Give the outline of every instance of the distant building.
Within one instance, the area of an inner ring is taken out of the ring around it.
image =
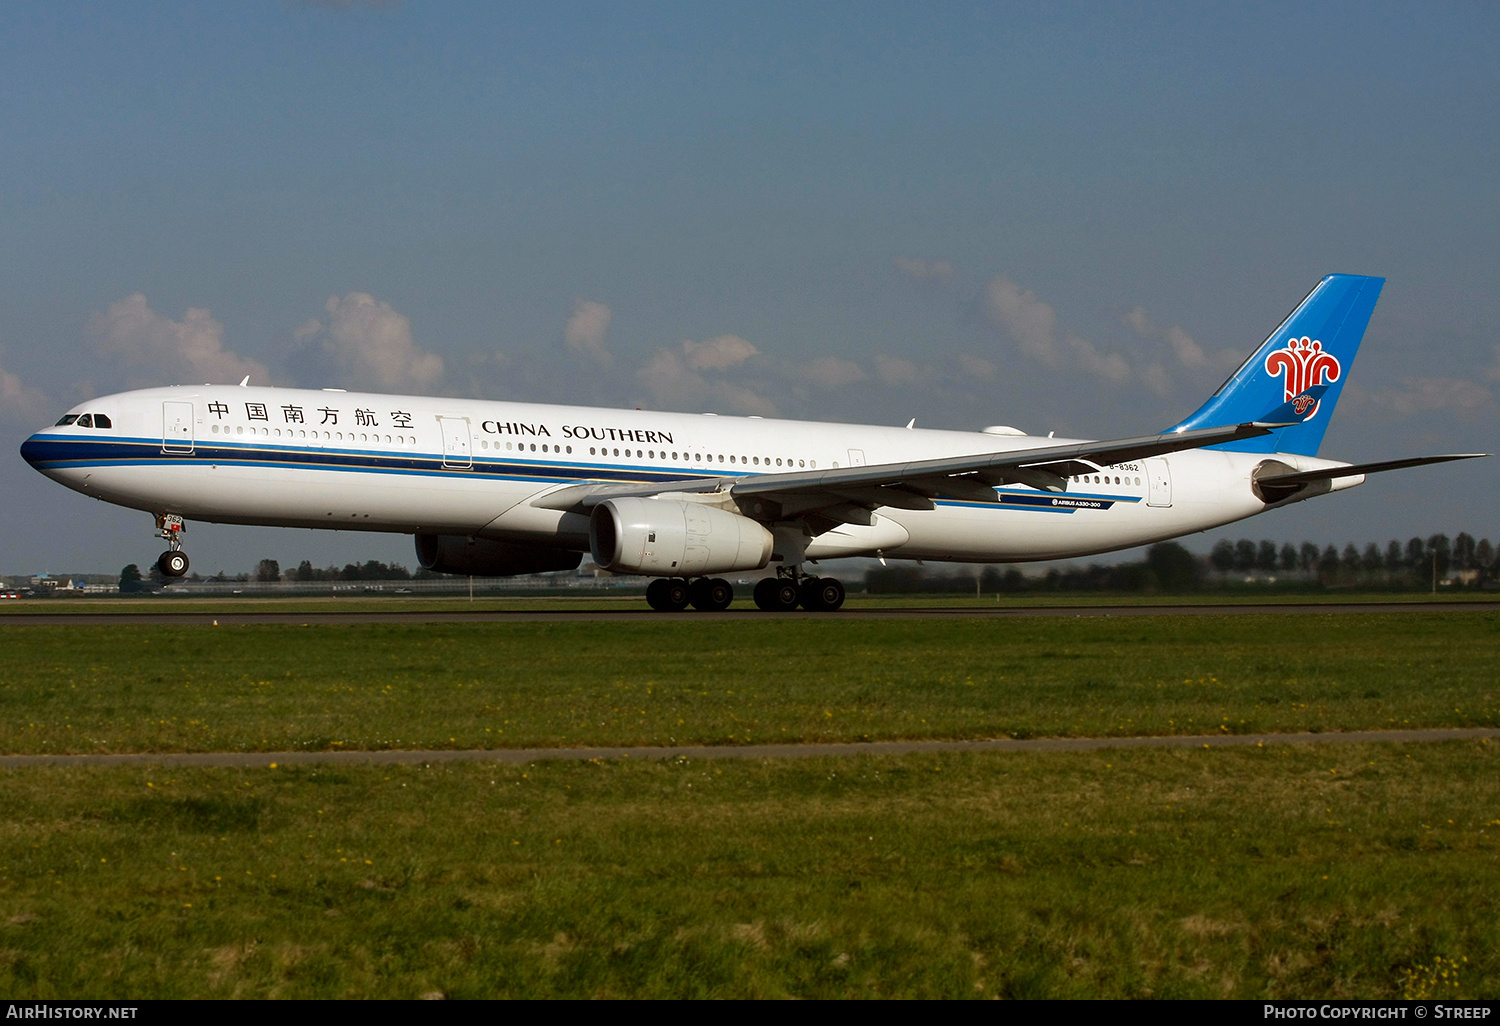
[[[78,587],[72,579],[61,577],[55,577],[45,573],[31,576],[31,585],[34,590],[46,593],[53,592],[78,590]]]

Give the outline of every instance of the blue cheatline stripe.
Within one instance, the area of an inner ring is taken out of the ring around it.
[[[165,453],[159,439],[90,439],[84,438],[31,438],[24,447],[26,458],[40,469],[157,465],[184,466],[229,466],[282,469],[298,469],[422,477],[436,477],[546,484],[604,481],[664,483],[694,478],[710,479],[756,475],[747,472],[716,472],[708,474],[695,470],[512,459],[501,461],[474,460],[471,467],[449,467],[438,454],[403,455],[334,448],[309,448],[269,444],[222,443],[196,445],[192,453]],[[948,499],[935,500],[937,505],[958,508],[994,509],[1071,514],[1080,509],[1108,510],[1116,503],[1139,504],[1141,497],[1082,492],[1063,495],[999,488],[997,504]]]
[[[653,483],[695,478],[712,479],[740,475],[716,472],[709,474],[693,469],[587,464],[537,460],[471,460],[469,467],[446,466],[440,454],[415,454],[373,453],[359,450],[234,443],[197,444],[191,453],[166,453],[157,439],[92,440],[69,438],[29,440],[23,450],[27,459],[39,468],[170,465],[175,466],[225,465],[494,480],[499,479],[556,483],[597,480]]]

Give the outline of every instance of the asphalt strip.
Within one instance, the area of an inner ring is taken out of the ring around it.
[[[766,759],[895,755],[923,753],[1090,751],[1135,748],[1213,748],[1300,744],[1396,743],[1489,739],[1500,739],[1500,728],[1452,728],[1444,729],[1277,734],[973,740],[967,741],[899,741],[821,744],[465,750],[268,752],[248,753],[156,753],[0,756],[0,769],[40,766],[92,766],[153,765],[239,768],[323,764],[422,764],[446,762],[493,762],[522,765],[545,760]]]

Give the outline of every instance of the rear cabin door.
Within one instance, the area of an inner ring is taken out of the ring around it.
[[[453,468],[468,468],[472,466],[470,427],[468,421],[463,418],[452,418],[442,417],[440,421],[444,443],[443,466]]]
[[[849,461],[848,465],[851,467],[861,467],[866,465],[866,458],[863,449],[849,449],[848,452]]]
[[[193,420],[193,406],[192,402],[174,401],[165,401],[163,405],[163,452],[169,453],[190,454],[194,449]]]
[[[1144,461],[1148,480],[1148,506],[1159,507],[1170,507],[1172,503],[1171,479],[1168,461],[1161,458],[1149,458]]]

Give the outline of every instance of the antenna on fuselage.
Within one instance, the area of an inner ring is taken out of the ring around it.
[[[239,384],[239,387],[248,387],[250,379],[250,375],[246,375]]]

